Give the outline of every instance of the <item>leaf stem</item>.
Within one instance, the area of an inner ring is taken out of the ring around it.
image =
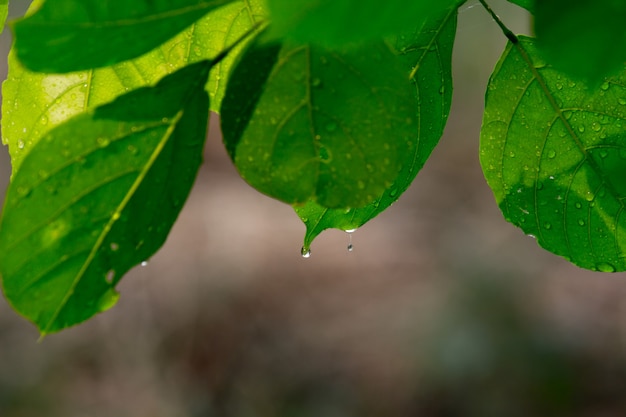
[[[498,24],[504,34],[513,44],[518,44],[519,40],[515,34],[503,23],[497,15],[486,2],[485,0],[479,0],[480,3],[492,17],[494,21]]]

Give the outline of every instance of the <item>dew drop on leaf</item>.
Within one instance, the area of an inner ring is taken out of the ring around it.
[[[603,263],[598,263],[596,266],[597,270],[601,272],[615,272],[616,270],[614,266],[608,263],[602,262]]]
[[[110,141],[108,138],[99,137],[98,139],[97,137],[97,142],[98,146],[103,147],[105,147],[109,145]]]
[[[149,262],[146,260],[143,261],[139,264],[143,267],[147,266]]]
[[[18,143],[18,147],[19,149],[23,149],[25,146],[25,142],[23,140],[19,140]]]

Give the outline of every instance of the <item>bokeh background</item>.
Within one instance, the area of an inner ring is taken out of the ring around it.
[[[203,165],[195,187],[165,246],[145,266],[133,269],[118,287],[122,295],[116,307],[81,325],[51,336],[39,344],[36,329],[11,310],[4,299],[0,299],[0,416],[5,417],[370,417],[387,416],[454,417],[578,416],[609,417],[626,415],[626,276],[583,271],[539,248],[535,241],[504,221],[483,178],[478,161],[478,141],[486,83],[506,40],[477,1],[471,0],[460,9],[454,64],[455,90],[451,115],[443,139],[414,183],[395,205],[352,235],[353,252],[347,252],[348,234],[328,230],[314,242],[311,259],[299,257],[304,227],[289,207],[255,192],[238,177],[221,144],[218,119],[213,117]],[[530,19],[524,11],[502,0],[492,0],[492,6],[516,33],[530,33]],[[0,148],[0,190],[4,195],[11,170],[6,148]],[[27,1],[12,0],[13,15],[21,13]],[[5,57],[11,42],[5,29],[0,57]],[[1,59],[3,80],[7,63]]]

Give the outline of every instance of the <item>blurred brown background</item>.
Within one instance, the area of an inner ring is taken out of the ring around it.
[[[314,241],[312,258],[303,260],[299,254],[304,228],[291,208],[257,193],[239,178],[221,145],[217,120],[213,118],[203,166],[191,196],[163,249],[145,266],[133,269],[118,286],[122,295],[117,307],[83,324],[37,342],[38,335],[33,326],[13,313],[4,299],[0,299],[0,417],[168,417],[407,416],[444,417],[587,416],[626,416],[625,382],[626,280],[623,274],[587,273],[541,250],[532,239],[504,221],[483,178],[478,161],[478,141],[486,82],[506,40],[478,3],[472,0],[461,8],[454,58],[455,93],[451,115],[443,140],[408,192],[390,209],[353,234],[354,252],[347,252],[348,235],[330,230]],[[492,6],[515,32],[529,33],[529,18],[522,10],[502,0],[492,0]],[[0,148],[0,189],[4,195],[11,171],[6,148]],[[0,56],[5,57],[10,43],[5,32]],[[14,14],[26,3],[13,0]]]

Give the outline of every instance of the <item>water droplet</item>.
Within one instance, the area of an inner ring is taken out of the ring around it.
[[[143,267],[146,267],[147,266],[149,262],[146,260],[143,261],[139,264]]]
[[[46,115],[42,115],[40,119],[40,121],[42,125],[46,125],[48,124],[48,120],[49,120],[47,116]]]
[[[626,105],[626,99],[624,98],[619,98],[618,101],[619,104],[622,105]]]
[[[548,157],[548,158],[552,159],[555,158],[556,154],[556,151],[552,150],[550,150],[547,155]]]
[[[109,270],[106,274],[105,279],[108,283],[112,283],[114,279],[115,275],[115,271],[113,270]]]
[[[600,263],[599,262],[596,266],[597,270],[601,272],[615,272],[616,270],[614,266],[608,263],[604,262]]]
[[[594,197],[594,196],[591,192],[587,192],[587,195],[585,196],[586,200],[590,202],[593,201]]]
[[[118,212],[116,212],[112,214],[112,219],[114,220],[118,220],[120,217],[120,213]]]
[[[575,205],[575,206],[577,209],[581,209],[582,208],[582,204],[580,202],[576,202]]]
[[[99,147],[105,147],[109,145],[110,142],[111,141],[107,138],[100,137],[96,140]]]
[[[314,78],[311,83],[313,87],[320,87],[322,85],[322,81],[318,78]]]
[[[25,145],[25,142],[23,140],[19,140],[18,143],[18,148],[20,149],[24,149]]]
[[[347,247],[348,252],[352,252],[354,248],[353,249],[353,244],[351,243],[349,243]]]
[[[604,82],[600,87],[601,89],[605,91],[609,89],[609,84],[608,82]]]
[[[531,234],[528,234],[527,236],[533,239],[536,239],[536,236]]]
[[[354,229],[348,229],[344,231],[349,234],[353,233],[358,229],[356,228],[352,228]]]
[[[112,251],[117,251],[119,248],[119,244],[114,242],[110,244],[110,247]]]
[[[578,223],[580,226],[584,226],[585,225],[585,221],[583,219],[579,219],[578,222]]]
[[[103,312],[113,307],[117,302],[119,298],[119,294],[111,287],[100,299],[98,302],[98,307],[99,311]]]
[[[544,227],[546,230],[550,230],[552,226],[551,223],[546,223],[545,222]]]
[[[605,159],[608,155],[608,151],[604,149],[602,149],[599,153],[601,158]]]
[[[311,250],[306,248],[303,246],[301,249],[301,256],[304,258],[309,258],[311,255]]]
[[[19,194],[22,196],[26,196],[30,193],[30,189],[26,187],[19,186],[17,189],[18,194]]]
[[[581,134],[582,133],[585,131],[585,127],[583,126],[579,126],[578,130]]]
[[[601,130],[601,128],[600,124],[594,122],[592,125],[592,129],[597,132]]]

